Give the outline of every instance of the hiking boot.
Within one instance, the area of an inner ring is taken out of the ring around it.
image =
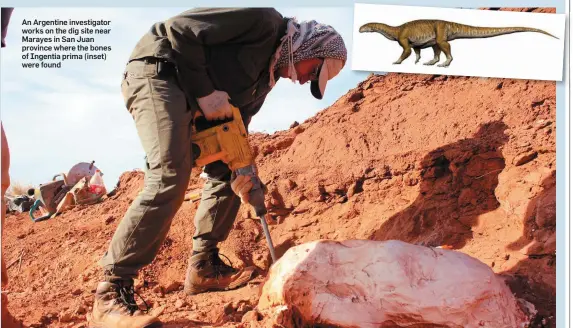
[[[227,290],[234,289],[243,286],[254,277],[254,267],[249,267],[238,270],[224,263],[219,256],[218,249],[211,250],[213,251],[198,253],[190,258],[185,280],[184,289],[185,293],[189,295],[194,295],[208,291]]]
[[[107,282],[100,282],[97,287],[95,295],[95,300],[89,327],[92,328],[152,328],[161,327],[162,325],[158,318],[148,315],[142,313],[135,302],[133,284],[127,284],[119,282],[115,283]]]

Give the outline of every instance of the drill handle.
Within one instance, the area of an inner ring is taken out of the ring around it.
[[[197,130],[197,131],[201,131],[219,125],[230,122],[235,122],[238,126],[242,126],[241,132],[246,132],[246,131],[240,110],[239,108],[232,105],[231,104],[232,116],[231,118],[226,118],[221,120],[217,120],[209,121],[203,114],[200,110],[195,111],[193,119],[194,124]]]

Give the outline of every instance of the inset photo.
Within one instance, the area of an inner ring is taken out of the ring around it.
[[[354,12],[352,69],[364,71],[418,73],[543,80],[561,81],[563,77],[563,65],[565,30],[565,14],[555,14],[555,9],[549,8],[543,12],[526,12],[471,9],[464,9],[364,4],[355,4]]]

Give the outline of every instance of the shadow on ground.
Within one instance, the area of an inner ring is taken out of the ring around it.
[[[472,138],[462,139],[454,143],[440,147],[430,152],[421,161],[420,184],[420,193],[414,202],[404,210],[394,215],[382,224],[380,228],[371,235],[369,239],[376,240],[387,240],[394,239],[431,246],[450,245],[456,248],[462,248],[473,236],[472,227],[476,225],[478,216],[497,209],[500,205],[495,196],[495,190],[499,182],[498,176],[505,167],[505,162],[500,149],[508,141],[508,137],[504,132],[508,127],[500,120],[481,125]]]

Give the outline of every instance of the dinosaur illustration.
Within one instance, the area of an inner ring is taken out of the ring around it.
[[[441,20],[428,20],[416,20],[408,22],[398,26],[392,26],[382,23],[369,23],[362,25],[359,29],[360,33],[372,32],[379,33],[390,40],[398,42],[403,49],[401,56],[392,64],[401,64],[405,59],[409,57],[413,49],[416,55],[416,65],[420,59],[420,51],[425,48],[432,47],[434,52],[434,58],[423,65],[433,65],[439,61],[441,52],[445,52],[446,60],[438,67],[448,67],[453,59],[451,52],[451,47],[449,41],[458,39],[481,38],[486,38],[520,32],[535,32],[545,34],[558,39],[558,38],[540,29],[524,27],[481,27],[461,24],[453,22]]]

